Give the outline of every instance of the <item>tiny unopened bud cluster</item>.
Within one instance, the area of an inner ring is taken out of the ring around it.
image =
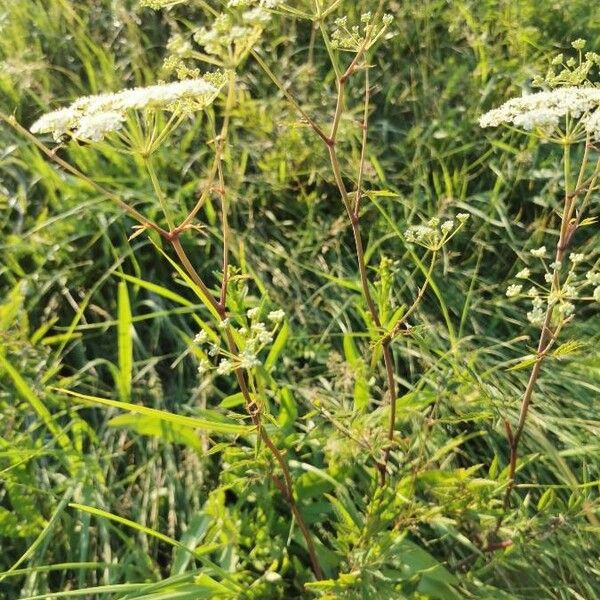
[[[379,19],[376,22],[371,12],[364,12],[360,18],[360,25],[349,25],[346,15],[335,20],[335,28],[331,37],[331,44],[333,48],[341,50],[356,52],[369,49],[382,37],[393,21],[393,16],[389,14],[385,14]]]
[[[469,218],[469,214],[465,213],[459,213],[454,219],[450,219],[443,221],[436,217],[432,218],[424,224],[416,225],[409,227],[404,233],[405,241],[419,245],[433,251],[437,251],[459,231]]]

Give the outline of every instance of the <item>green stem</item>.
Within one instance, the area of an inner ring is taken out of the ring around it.
[[[555,331],[551,331],[552,320],[557,301],[549,301],[541,328],[536,353],[536,359],[531,371],[521,402],[518,421],[514,433],[508,420],[505,421],[510,454],[509,463],[508,482],[503,499],[502,512],[496,523],[495,532],[499,530],[509,508],[510,498],[515,482],[515,476],[518,458],[519,445],[525,426],[534,391],[540,375],[542,364],[564,325],[564,320],[558,324]],[[572,225],[571,220],[575,207],[577,195],[572,193],[570,184],[571,178],[571,158],[570,143],[564,143],[563,156],[564,178],[565,184],[563,209],[559,237],[556,245],[555,260],[553,270],[551,291],[557,292],[560,288],[560,266],[577,225]],[[578,184],[582,181],[585,165],[582,164],[578,178]],[[584,156],[584,161],[587,161],[587,152]]]
[[[143,156],[142,159],[148,173],[155,194],[160,204],[170,230],[173,230],[175,226],[168,204],[167,199],[161,187],[150,157]]]
[[[314,543],[312,537],[295,499],[293,481],[289,468],[281,452],[274,443],[263,425],[260,409],[252,397],[245,379],[243,370],[238,366],[234,372],[248,412],[260,438],[271,453],[278,464],[283,474],[285,485],[281,484],[275,476],[271,477],[288,502],[291,510],[304,538],[313,570],[317,579],[322,579],[323,575],[318,560]],[[226,307],[217,302],[190,261],[177,237],[170,240],[182,264],[191,278],[207,297],[219,316],[220,321],[224,322],[228,317]],[[225,332],[228,349],[234,360],[239,361],[239,349],[232,334],[230,326],[226,325]]]

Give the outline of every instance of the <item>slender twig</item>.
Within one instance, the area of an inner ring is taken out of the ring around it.
[[[225,181],[222,166],[222,154],[228,135],[229,122],[235,96],[235,81],[232,74],[229,80],[228,92],[223,123],[215,151],[215,160],[213,168],[218,176],[218,193],[220,197],[223,234],[223,249],[222,280],[218,302],[214,297],[191,262],[181,244],[178,235],[174,235],[169,239],[182,264],[193,281],[207,298],[221,322],[225,325],[224,332],[229,352],[238,363],[239,350],[228,321],[228,313],[226,304],[228,283],[230,233],[229,229],[227,197],[225,187]],[[272,473],[271,479],[289,504],[293,515],[304,538],[313,570],[317,579],[322,579],[322,574],[311,534],[301,513],[294,495],[293,480],[287,462],[267,432],[262,422],[260,406],[254,401],[248,388],[243,369],[238,366],[233,370],[245,403],[246,409],[257,431],[258,436],[273,456],[283,474],[284,484]],[[181,231],[190,223],[199,208],[200,200],[177,229]],[[211,184],[214,177],[214,172],[211,178]]]
[[[381,322],[378,310],[372,297],[367,272],[359,219],[360,201],[353,206],[343,180],[336,145],[337,135],[343,109],[345,86],[348,79],[355,71],[364,53],[364,46],[357,53],[353,60],[337,82],[338,97],[336,103],[336,110],[333,118],[330,135],[330,142],[327,146],[334,177],[344,205],[349,217],[354,239],[362,291],[375,328],[381,329]],[[394,438],[396,417],[396,410],[395,401],[396,395],[393,358],[390,346],[390,341],[386,340],[382,342],[382,351],[386,374],[390,408],[387,436],[387,443],[383,451],[383,458],[377,465],[379,472],[381,486],[385,485],[387,468]],[[364,146],[367,142],[367,135],[363,132],[363,148],[360,155],[366,152]],[[367,87],[365,102],[365,112],[368,111],[369,96]],[[356,200],[360,199],[360,189],[357,188]]]
[[[203,191],[200,195],[196,203],[184,219],[175,229],[177,231],[182,231],[187,228],[205,203],[212,190],[212,185],[217,174],[219,164],[221,160],[222,148],[223,145],[221,140],[217,140],[217,148],[215,152],[215,157]]]
[[[308,114],[300,105],[294,97],[289,92],[281,81],[276,76],[257,52],[251,51],[251,55],[258,63],[267,75],[284,95],[288,101],[322,140],[327,144],[329,144],[330,140],[323,130]]]
[[[283,474],[285,483],[285,491],[284,496],[287,501],[304,538],[313,570],[317,579],[322,579],[323,575],[319,564],[314,543],[311,534],[301,513],[294,495],[294,489],[292,477],[288,466],[281,452],[274,443],[262,423],[260,408],[253,399],[245,379],[244,373],[241,367],[236,367],[234,371],[239,387],[245,402],[246,409],[256,428],[258,436],[272,454],[279,466]],[[182,264],[191,278],[207,296],[211,304],[217,312],[222,323],[227,323],[228,313],[226,307],[218,302],[210,292],[200,276],[192,264],[180,243],[178,237],[170,240],[178,255]],[[232,333],[230,325],[226,324],[225,329],[225,336],[229,352],[235,359],[239,359],[239,350]],[[283,492],[283,488],[278,484],[279,489]],[[276,483],[276,478],[272,478]]]
[[[221,202],[223,245],[222,279],[219,304],[224,308],[226,304],[227,293],[229,278],[229,233],[228,210],[224,179],[221,165],[219,164],[218,172],[219,178],[219,193]]]
[[[163,213],[171,232],[174,228],[175,224],[170,210],[166,196],[161,187],[155,170],[150,157],[143,156],[143,162],[148,174],[152,187],[156,196],[159,201]]]
[[[266,64],[256,53],[251,53],[261,67],[294,108],[307,122],[327,147],[334,178],[339,191],[342,202],[350,221],[354,239],[362,292],[375,328],[381,329],[381,322],[377,308],[371,294],[365,259],[359,219],[361,189],[357,189],[354,206],[342,177],[341,168],[336,147],[337,137],[343,111],[346,83],[357,69],[364,56],[368,42],[366,38],[354,58],[342,74],[335,68],[337,89],[336,106],[328,135],[310,118],[298,102]],[[383,459],[376,464],[380,475],[380,484],[385,486],[387,466],[394,438],[396,415],[395,399],[396,395],[393,358],[389,340],[382,341],[382,351],[386,374],[390,408],[389,422],[387,434],[387,443],[383,451]],[[363,135],[363,146],[361,150],[361,165],[366,154],[367,132],[367,125],[365,116]],[[368,114],[369,90],[367,81],[365,97],[365,114]],[[364,167],[359,167],[359,178],[362,182],[361,172]]]
[[[194,206],[185,218],[176,229],[182,231],[187,228],[201,208],[211,192],[214,180],[221,168],[221,163],[223,158],[223,154],[228,136],[231,113],[235,99],[235,73],[229,74],[227,99],[225,105],[223,121],[219,135],[215,139],[215,154],[214,158],[205,188]],[[223,178],[221,172],[219,193],[224,192]]]
[[[400,332],[410,316],[414,313],[421,301],[427,289],[428,289],[432,273],[436,263],[437,252],[433,251],[431,258],[431,262],[428,270],[425,275],[425,281],[419,289],[417,294],[412,304],[398,321],[390,332],[383,337],[382,344],[384,341],[391,342]]]
[[[215,300],[213,295],[195,269],[182,246],[178,236],[176,236],[169,240],[179,259],[182,265],[194,283],[201,291],[216,313],[220,316],[222,315],[222,310],[220,304]]]
[[[360,159],[353,210],[353,215],[358,216],[360,211],[362,196],[362,190],[364,171],[366,160],[366,154],[368,142],[368,128],[369,107],[370,97],[369,70],[365,68],[365,83],[363,120],[361,125],[362,129],[362,135]]]

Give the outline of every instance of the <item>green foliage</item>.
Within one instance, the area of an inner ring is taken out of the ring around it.
[[[511,507],[498,529],[509,470],[504,421],[515,422],[539,334],[519,307],[505,298],[507,283],[532,248],[553,243],[561,218],[555,209],[564,184],[560,156],[509,131],[482,133],[476,122],[481,113],[527,87],[559,51],[567,58],[580,52],[570,41],[586,37],[589,50],[600,48],[600,30],[584,0],[386,2],[394,23],[377,13],[379,2],[278,2],[267,25],[258,16],[244,26],[245,2],[135,2],[127,0],[0,0],[0,110],[27,127],[42,114],[84,96],[222,69],[237,71],[231,106],[224,91],[208,109],[185,119],[152,153],[152,177],[144,158],[108,144],[66,143],[53,150],[60,158],[159,225],[167,228],[163,208],[179,222],[202,200],[192,226],[181,234],[181,245],[204,279],[205,290],[190,275],[165,237],[138,225],[97,187],[45,156],[40,146],[4,122],[0,129],[0,228],[0,598],[200,599],[204,598],[600,598],[598,512],[600,422],[593,411],[600,384],[597,310],[583,306],[545,362],[523,437]],[[298,508],[312,536],[323,579],[315,578],[305,538],[286,498],[280,464],[254,426],[234,372],[219,369],[211,350],[234,363],[213,301],[223,287],[224,237],[230,251],[226,308],[241,352],[257,320],[271,326],[247,375],[250,399],[259,408],[265,430],[289,467]],[[335,120],[337,79],[362,45],[369,48],[368,151],[361,159],[365,81],[364,68],[349,77],[335,145],[349,202],[355,202],[359,169],[363,185],[360,215],[368,286],[381,320],[379,328],[364,301],[352,230],[324,145],[286,94],[321,128]],[[386,439],[389,415],[383,341],[391,331],[396,390],[393,444]],[[586,227],[577,232],[577,251],[597,257],[593,202]],[[219,162],[227,194],[221,196],[213,160],[228,110],[227,140]],[[439,228],[462,212],[471,218],[439,245]],[[436,245],[410,244],[424,231],[414,227],[435,228]],[[390,452],[386,485],[381,487],[379,463]],[[376,21],[363,20],[355,40],[353,27],[369,9]],[[270,323],[266,315],[283,308],[286,319]],[[170,118],[155,114],[151,125],[159,130]],[[142,136],[149,123],[127,123]],[[153,197],[159,182],[165,204]],[[584,75],[596,81],[593,63]]]

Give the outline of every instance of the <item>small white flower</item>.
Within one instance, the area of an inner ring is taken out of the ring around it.
[[[52,132],[56,141],[63,135],[70,131],[76,125],[78,118],[78,113],[69,107],[47,113],[43,115],[31,125],[30,130],[33,133],[47,133]]]
[[[569,257],[570,260],[573,264],[577,264],[585,260],[585,254],[581,253],[571,253]]]
[[[600,139],[600,110],[597,110],[590,115],[586,120],[585,125],[586,131],[591,135],[597,140]]]
[[[443,223],[442,224],[440,228],[442,232],[442,233],[447,234],[451,232],[454,227],[454,221],[452,220],[448,220]]]
[[[220,330],[226,330],[230,323],[230,318],[228,317],[218,323],[218,326]]]
[[[222,359],[219,364],[217,368],[217,374],[222,375],[224,375],[230,373],[233,368],[233,365],[231,361],[227,359]]]
[[[586,275],[586,279],[593,285],[599,285],[600,283],[600,273],[598,272],[589,271]]]
[[[575,307],[571,302],[564,302],[559,305],[558,310],[561,315],[565,317],[571,316],[573,314]]]
[[[240,359],[240,367],[245,369],[249,369],[260,365],[261,364],[256,355],[252,352],[247,349],[241,352],[239,357]]]
[[[438,235],[434,227],[427,225],[416,225],[408,228],[404,234],[406,241],[419,244],[428,244],[435,243],[438,237]]]
[[[72,134],[74,138],[92,141],[99,141],[103,139],[107,133],[110,133],[118,130],[122,127],[125,117],[123,113],[116,111],[107,111],[83,116],[79,121],[77,128]]]
[[[546,273],[544,276],[545,281],[548,283],[552,283],[553,279],[553,275],[550,273]]]
[[[271,19],[271,16],[269,12],[260,7],[256,7],[243,13],[242,16],[243,21],[250,24],[262,26],[268,24]]]
[[[214,100],[224,82],[218,77],[212,77],[217,85],[202,78],[189,79],[176,82],[122,90],[118,92],[82,97],[73,102],[69,107],[47,113],[34,122],[30,129],[34,133],[53,133],[56,140],[69,133],[74,137],[91,141],[99,141],[108,133],[120,129],[126,117],[126,112],[130,110],[159,109],[172,112],[180,110],[199,110],[204,108]]]
[[[544,299],[539,296],[535,296],[532,300],[532,304],[534,308],[535,309],[539,310],[543,308],[544,306]]]
[[[530,250],[530,254],[535,257],[538,258],[543,258],[547,255],[547,250],[545,246],[538,247],[540,248]]]
[[[543,325],[544,318],[545,316],[543,311],[539,309],[535,309],[527,313],[527,319],[533,324],[539,326]]]
[[[273,337],[272,336],[269,332],[263,332],[258,335],[258,339],[259,343],[264,345],[269,344],[273,341]]]
[[[516,278],[521,279],[528,279],[530,276],[530,271],[528,268],[524,268],[516,274]]]
[[[208,341],[208,337],[207,332],[203,330],[196,334],[194,338],[194,343],[199,344],[203,344]]]
[[[509,299],[510,298],[518,296],[521,293],[523,285],[519,284],[513,284],[509,286],[508,287],[506,291],[506,295]]]
[[[462,224],[466,222],[470,217],[471,216],[467,213],[460,213],[456,215],[456,219]]]
[[[252,308],[247,310],[246,313],[247,317],[251,320],[255,319],[258,315],[260,311],[260,307],[254,307]]]
[[[282,322],[285,317],[285,313],[283,310],[279,309],[279,310],[272,311],[267,315],[267,319],[272,322],[274,323],[278,323]]]
[[[210,370],[211,366],[210,362],[206,359],[202,359],[199,363],[197,368],[197,372],[200,377]]]

